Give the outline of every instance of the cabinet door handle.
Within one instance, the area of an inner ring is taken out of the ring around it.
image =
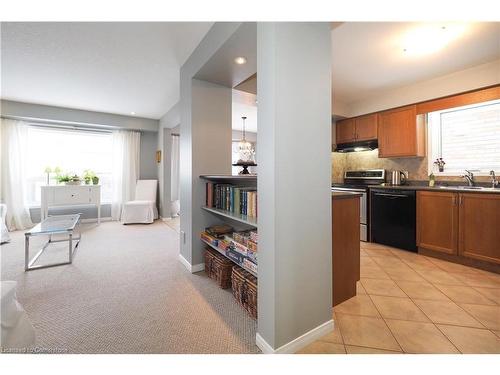
[[[464,196],[460,195],[459,200],[459,205],[462,206],[463,204],[463,197]]]
[[[454,195],[453,200],[453,205],[456,206],[457,204],[457,197],[458,196]]]

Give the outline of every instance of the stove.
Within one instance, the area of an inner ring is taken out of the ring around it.
[[[344,183],[336,183],[332,184],[332,191],[339,191],[358,192],[362,194],[362,197],[360,203],[360,239],[363,241],[368,241],[369,226],[368,203],[369,196],[368,191],[369,187],[379,186],[385,182],[386,172],[384,169],[374,169],[372,170],[366,170],[346,171],[344,174]]]

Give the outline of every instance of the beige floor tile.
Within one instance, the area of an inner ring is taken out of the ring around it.
[[[368,255],[361,247],[360,252],[360,256],[363,257],[367,257]]]
[[[367,266],[376,267],[378,266],[371,257],[367,256],[362,256],[364,257],[360,257],[360,266]]]
[[[343,344],[343,340],[341,334],[339,324],[337,318],[337,317],[334,313],[333,317],[334,323],[334,328],[333,332],[322,337],[319,340],[332,343]]]
[[[341,314],[338,314],[338,318],[345,345],[350,345],[397,351],[401,351],[399,344],[396,341],[382,318],[367,317]]]
[[[421,258],[419,257],[423,257],[417,253],[408,251],[401,250],[399,249],[391,248],[390,251],[397,257],[403,260],[411,260]]]
[[[349,354],[402,354],[401,352],[385,350],[372,348],[357,346],[347,345],[345,347],[348,355]]]
[[[492,330],[500,330],[500,306],[493,306],[470,304],[461,304],[459,305],[475,318],[488,328]]]
[[[447,272],[440,270],[428,270],[424,271],[417,271],[423,278],[432,283],[439,283],[449,285],[464,285],[455,275],[457,274],[451,274]]]
[[[460,280],[466,285],[475,287],[498,288],[500,289],[500,280],[496,280],[491,277],[484,274],[478,274],[454,274],[452,275]]]
[[[395,257],[395,256],[390,250],[386,249],[379,247],[381,248],[364,248],[364,250],[369,256],[376,257],[380,256]]]
[[[485,297],[477,291],[471,287],[467,286],[446,285],[437,283],[433,285],[441,290],[445,294],[452,300],[458,303],[467,303],[489,305],[496,305],[495,302]]]
[[[378,311],[368,295],[358,295],[351,298],[334,307],[334,312],[338,320],[339,313],[356,315],[376,317],[380,317]]]
[[[405,293],[397,286],[395,282],[391,280],[375,279],[362,279],[361,282],[367,294],[372,295],[392,296],[401,297],[407,297]]]
[[[363,295],[367,294],[366,290],[365,289],[359,280],[356,284],[356,294],[358,295],[362,294]]]
[[[415,304],[435,323],[455,325],[481,328],[485,328],[479,322],[466,312],[458,305],[451,301],[432,301],[428,300],[414,299]]]
[[[479,354],[486,353],[500,353],[500,338],[495,336],[490,330],[473,328],[442,325],[437,326],[459,350],[463,353],[471,354],[475,353]]]
[[[384,271],[388,274],[391,279],[395,280],[418,281],[425,281],[423,277],[406,265],[405,267],[389,268],[385,268]]]
[[[491,331],[494,333],[500,338],[500,330],[497,331],[496,329],[495,331]]]
[[[449,298],[431,284],[425,281],[421,282],[417,282],[401,280],[396,280],[396,282],[401,289],[411,298],[414,298],[426,300],[440,300],[449,301]]]
[[[410,298],[405,298],[382,296],[371,296],[373,302],[383,318],[423,322],[429,322],[429,320],[413,302]]]
[[[472,287],[484,296],[500,305],[500,289],[494,288],[493,288],[492,288]]]
[[[346,354],[344,346],[345,345],[333,343],[320,341],[319,340],[310,344],[297,352],[297,354]]]
[[[405,353],[431,353],[435,354],[452,353],[459,353],[453,344],[438,330],[434,324],[430,323],[416,322],[397,320],[386,320],[387,324]]]
[[[370,267],[368,266],[364,267],[362,266],[360,270],[361,279],[362,278],[366,278],[385,279],[389,279],[389,276],[379,267],[378,266],[374,267]]]
[[[412,261],[404,260],[405,264],[407,265],[415,271],[419,272],[436,271],[442,270],[438,267],[438,266],[427,260],[423,259],[424,260],[420,260],[417,262]]]
[[[383,269],[387,268],[391,268],[406,267],[406,265],[403,261],[396,257],[380,256],[372,256],[371,259],[379,266]]]
[[[452,273],[476,274],[478,273],[477,269],[463,265],[455,263],[453,263],[441,260],[436,259],[432,261],[435,264],[441,269],[447,272]]]

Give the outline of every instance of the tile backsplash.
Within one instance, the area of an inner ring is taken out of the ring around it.
[[[404,170],[409,172],[409,180],[428,180],[427,161],[427,157],[419,158],[378,158],[378,150],[346,153],[332,153],[332,182],[339,183],[343,182],[343,175],[345,170],[376,169],[385,169],[389,172],[393,170]],[[462,181],[463,178],[456,176],[445,176],[441,177],[437,176],[435,180]],[[486,182],[490,180],[488,176],[477,176],[476,181]]]

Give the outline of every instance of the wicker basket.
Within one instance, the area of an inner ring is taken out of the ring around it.
[[[231,277],[232,281],[232,292],[235,298],[238,302],[249,314],[253,319],[257,319],[257,278],[245,270],[238,266],[234,266]]]
[[[222,289],[226,289],[231,287],[231,279],[233,264],[232,262],[214,250],[209,248],[207,248],[205,252],[205,270],[209,277],[209,278],[214,279],[217,283]]]

